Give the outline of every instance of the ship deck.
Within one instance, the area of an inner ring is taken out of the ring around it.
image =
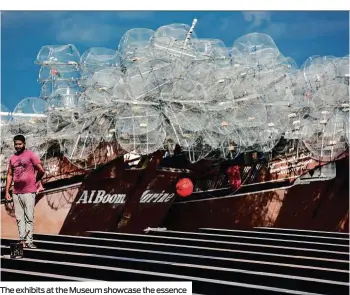
[[[34,239],[39,249],[25,249],[23,259],[9,259],[9,246],[14,240],[1,238],[1,277],[2,281],[86,281],[90,280],[109,281],[193,281],[193,294],[258,294],[349,294],[349,234],[345,233],[287,229],[265,228],[254,228],[250,230],[233,230],[202,228],[196,232],[160,231],[152,230],[143,234],[133,234],[91,231],[82,236],[36,234]]]

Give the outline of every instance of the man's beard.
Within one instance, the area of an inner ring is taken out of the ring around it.
[[[15,149],[18,154],[22,153],[25,149],[25,147],[21,148],[15,148]]]

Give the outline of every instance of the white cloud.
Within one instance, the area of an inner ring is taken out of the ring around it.
[[[119,40],[124,33],[133,26],[129,27],[130,26],[129,22],[151,19],[154,15],[154,13],[150,11],[108,11],[104,12],[72,12],[68,13],[63,17],[56,18],[52,25],[52,29],[56,35],[56,41],[64,43],[84,43],[89,46],[96,46],[94,45],[104,46],[103,43],[113,40],[115,40],[115,46],[117,47]]]
[[[304,22],[292,23],[269,23],[262,31],[270,35],[274,38],[278,38],[285,37],[290,39],[293,38],[301,38],[308,37],[310,38],[320,36],[329,36],[335,32],[348,31],[348,22],[344,20],[324,20],[316,22],[310,19]]]
[[[115,19],[116,17],[115,13],[111,12],[92,13],[90,12],[72,12],[40,11],[38,12],[26,11],[2,12],[2,23],[3,27],[24,27],[30,24],[31,26],[35,24],[45,30],[46,30],[55,37],[57,42],[66,44],[69,43],[80,43],[95,44],[111,40],[118,29],[111,25],[111,20]]]
[[[120,30],[120,27],[115,26],[110,23],[110,14],[102,15],[98,16],[90,14],[84,15],[76,13],[72,13],[64,18],[58,19],[54,22],[51,29],[53,30],[56,35],[56,41],[63,43],[85,43],[89,45],[101,44],[101,43],[109,41],[115,38],[118,34]]]
[[[60,42],[67,43],[73,43],[77,42],[82,43],[101,42],[110,40],[113,34],[113,27],[107,24],[94,24],[78,23],[71,19],[66,19],[59,24],[56,28],[56,40]]]
[[[253,31],[265,33],[269,35],[273,38],[300,38],[322,36],[326,36],[342,30],[348,30],[348,21],[344,20],[336,20],[322,19],[324,20],[309,18],[304,18],[303,21],[293,19],[290,17],[285,21],[272,21],[272,12],[242,12],[245,21],[249,23],[248,27],[246,28],[246,32],[248,33]]]
[[[3,27],[23,27],[35,24],[40,26],[54,36],[57,42],[65,44],[70,43],[82,43],[87,45],[95,46],[99,44],[102,46],[104,42],[115,40],[116,48],[120,38],[134,21],[151,20],[154,16],[154,12],[150,11],[118,11],[84,12],[71,12],[41,11],[15,11],[13,12],[2,12],[2,23]],[[130,25],[125,25],[126,22]]]
[[[262,31],[265,33],[272,36],[273,38],[277,38],[282,36],[287,32],[291,33],[290,32],[288,28],[288,24],[282,23],[271,23]],[[289,25],[289,27],[295,25],[293,24],[291,25]],[[288,33],[289,37],[291,36]]]
[[[265,23],[269,23],[271,19],[271,13],[269,12],[256,12],[246,11],[241,13],[243,14],[245,20],[250,23],[251,23],[251,28],[257,28],[264,24]]]
[[[4,28],[13,27],[24,26],[30,23],[30,24],[49,21],[49,22],[61,17],[66,12],[46,11],[1,11],[1,18],[2,22],[1,24]]]

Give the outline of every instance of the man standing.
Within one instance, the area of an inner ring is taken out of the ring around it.
[[[41,180],[45,172],[42,166],[39,158],[36,154],[25,147],[25,137],[22,135],[16,135],[14,138],[14,147],[16,151],[10,158],[7,177],[6,188],[6,200],[11,200],[10,189],[13,180],[13,198],[15,214],[19,233],[19,236],[24,248],[37,248],[33,243],[34,221],[34,210],[36,194],[41,187]],[[35,169],[38,171],[35,177]]]

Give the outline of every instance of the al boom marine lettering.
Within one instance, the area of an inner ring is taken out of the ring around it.
[[[91,203],[95,204],[100,203],[106,203],[121,204],[125,203],[126,199],[126,194],[106,194],[106,190],[91,190],[90,194],[85,189],[79,198],[76,203],[84,203],[82,204]],[[175,195],[174,193],[170,194],[163,191],[160,193],[152,193],[148,190],[144,192],[141,197],[140,203],[165,203],[170,201]]]

